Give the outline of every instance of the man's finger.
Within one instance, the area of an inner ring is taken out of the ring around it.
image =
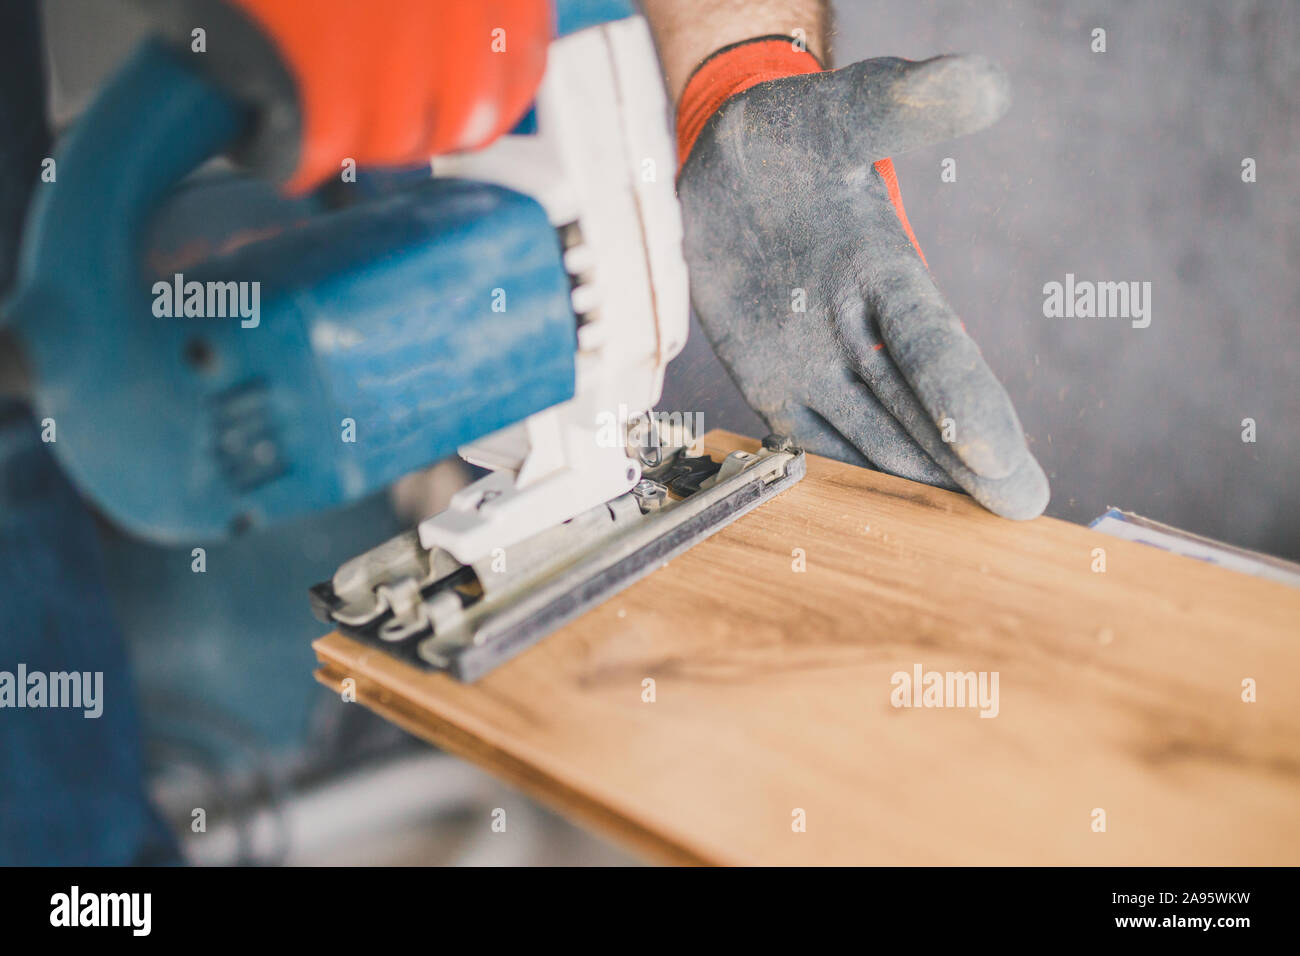
[[[823,121],[841,133],[844,153],[873,161],[983,129],[998,120],[1010,106],[1010,85],[1006,75],[994,61],[975,55],[946,55],[922,61],[911,61],[889,57],[869,59],[818,77],[825,91]]]
[[[856,374],[849,373],[842,382],[820,387],[811,398],[810,405],[830,426],[862,452],[875,468],[897,476],[952,490],[958,487],[953,479],[917,443],[908,432]]]
[[[854,315],[843,308],[837,318],[844,344],[857,366],[858,373],[871,392],[907,432],[918,447],[961,488],[990,510],[1006,517],[1017,518],[1037,517],[1046,506],[1050,492],[1046,477],[1021,439],[1024,456],[1005,478],[985,479],[966,466],[954,451],[955,435],[951,430],[946,434],[936,427],[897,367],[886,349],[878,347],[878,329],[859,311]]]
[[[873,392],[930,459],[949,476],[954,483],[990,510],[1005,517],[1020,519],[1035,517],[1042,513],[1048,502],[1050,491],[1046,477],[1025,445],[1023,460],[1007,477],[999,479],[983,478],[964,465],[942,433],[933,425],[886,351],[868,350],[859,371]]]
[[[1037,517],[1042,514],[1050,499],[1050,487],[1046,476],[1036,459],[1030,453],[1019,468],[1006,478],[995,480],[981,478],[962,468],[954,473],[957,483],[980,504],[989,511],[1007,518],[1025,520]]]
[[[868,464],[880,470],[950,490],[963,490],[987,510],[1010,519],[1025,520],[1040,516],[1049,501],[1050,491],[1046,476],[1033,456],[1027,453],[1021,465],[1006,478],[996,480],[984,479],[962,465],[936,434],[919,444],[890,424],[890,417],[865,389],[846,388],[837,402],[820,404],[824,412],[790,402],[765,418],[775,432],[791,435],[806,451],[853,464]]]
[[[1021,465],[1027,452],[1022,429],[1009,397],[935,284],[890,205],[869,195],[856,211],[867,251],[858,255],[838,305],[840,335],[852,353],[855,341],[870,342],[878,331],[877,344],[883,344],[933,424],[944,435],[961,461],[983,478],[1004,479]],[[853,356],[859,366],[869,372],[870,365],[860,353]],[[875,190],[885,191],[878,173],[873,172]]]

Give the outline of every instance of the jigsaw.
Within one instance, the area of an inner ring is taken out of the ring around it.
[[[565,622],[801,478],[803,453],[778,435],[718,463],[696,452],[701,435],[656,412],[666,366],[687,340],[689,302],[666,97],[649,28],[625,2],[558,3],[558,27],[533,111],[514,133],[478,152],[435,158],[430,169],[359,199],[337,200],[337,188],[294,205],[180,271],[162,267],[159,223],[196,221],[174,212],[200,194],[207,210],[236,207],[254,186],[211,167],[255,118],[170,48],[151,40],[125,66],[59,145],[57,183],[41,191],[28,223],[15,298],[5,316],[32,372],[34,405],[60,428],[55,452],[80,489],[123,527],[157,540],[188,543],[250,530],[357,499],[454,452],[487,472],[413,530],[347,562],[310,594],[319,618],[411,661],[471,681]],[[236,288],[245,307],[216,318],[180,307],[190,283],[203,290]],[[160,313],[150,291],[160,287],[177,302]]]
[[[433,174],[493,182],[536,197],[561,237],[577,330],[575,397],[459,449],[462,458],[491,472],[456,494],[445,511],[345,565],[312,592],[317,615],[347,634],[470,682],[594,604],[637,579],[803,476],[802,452],[771,436],[757,454],[735,451],[719,465],[690,451],[698,438],[679,419],[649,412],[660,398],[665,367],[686,342],[689,303],[666,100],[653,44],[644,19],[636,15],[555,40],[536,104],[536,133],[505,137],[479,153],[434,159]]]

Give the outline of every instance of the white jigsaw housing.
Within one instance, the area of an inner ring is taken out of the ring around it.
[[[640,460],[624,439],[627,419],[652,409],[660,398],[665,367],[683,348],[689,329],[688,274],[682,253],[682,223],[674,186],[675,161],[662,76],[648,26],[641,16],[635,16],[583,30],[552,42],[536,103],[537,134],[505,136],[482,151],[434,159],[433,174],[493,182],[535,197],[566,241],[565,267],[576,283],[572,296],[577,328],[575,397],[458,449],[463,459],[493,472],[457,493],[446,510],[421,522],[417,531],[424,549],[443,548],[463,563],[475,562],[629,491],[641,477]]]

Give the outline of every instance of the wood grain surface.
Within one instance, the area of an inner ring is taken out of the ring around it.
[[[1017,524],[988,514],[963,496],[812,456],[803,481],[470,687],[413,668],[334,633],[316,642],[320,680],[335,687],[352,677],[359,701],[435,744],[479,764],[571,818],[655,861],[736,864],[1300,864],[1300,591],[1049,519]],[[893,674],[923,671],[998,673],[998,715],[984,719],[974,707],[893,707]],[[711,455],[756,445],[753,441],[717,431],[707,438]],[[1242,700],[1245,679],[1256,681],[1256,702]],[[1094,571],[1096,547],[1105,549],[1105,572]],[[654,680],[654,702],[643,701],[645,680]]]

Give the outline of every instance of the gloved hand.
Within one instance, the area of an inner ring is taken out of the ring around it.
[[[988,126],[1008,108],[1007,79],[982,57],[952,56],[917,62],[882,57],[824,73],[815,59],[785,38],[766,38],[722,49],[698,68],[688,83],[679,107],[680,191],[692,301],[713,347],[751,405],[773,430],[789,435],[811,451],[942,487],[961,487],[989,510],[1014,519],[1040,515],[1050,496],[1046,476],[1029,451],[1012,403],[934,283],[902,209],[890,156]]]
[[[470,3],[456,0],[138,0],[156,28],[197,68],[258,109],[258,124],[240,150],[238,159],[296,193],[340,175],[344,158],[361,166],[418,163],[434,155],[482,146],[513,127],[529,108],[542,75],[553,25],[550,0],[494,0]],[[193,30],[202,28],[202,52],[196,51]]]

